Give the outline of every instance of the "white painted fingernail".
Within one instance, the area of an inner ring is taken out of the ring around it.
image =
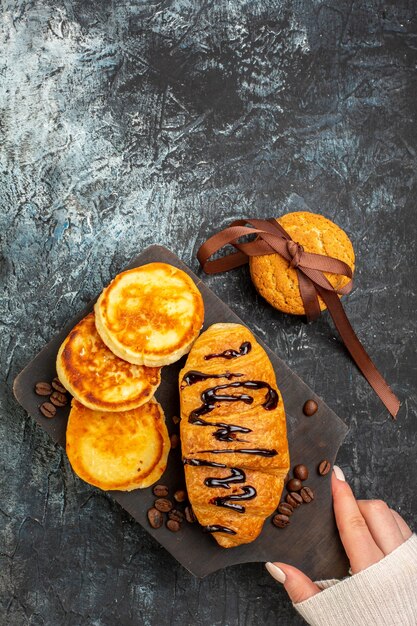
[[[335,475],[337,479],[345,482],[346,480],[344,474],[342,470],[339,466],[335,465],[334,464],[333,468]]]
[[[274,564],[270,562],[266,562],[265,566],[270,575],[278,582],[283,584],[286,580],[286,576],[282,569],[281,569]]]

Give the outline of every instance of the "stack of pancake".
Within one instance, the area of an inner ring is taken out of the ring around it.
[[[61,345],[57,358],[57,371],[59,379],[73,397],[66,435],[66,451],[73,469],[83,480],[105,490],[130,490],[149,486],[158,480],[165,470],[170,444],[162,408],[153,396],[161,380],[160,367],[174,362],[189,351],[203,324],[204,310],[201,294],[191,278],[176,267],[162,263],[151,263],[119,274],[101,294],[93,311],[75,326]]]

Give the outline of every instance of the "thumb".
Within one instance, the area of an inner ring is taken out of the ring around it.
[[[265,564],[267,570],[274,579],[283,584],[292,602],[296,604],[308,599],[314,595],[320,592],[319,587],[309,578],[298,569],[290,565],[282,563],[271,563],[269,562]]]

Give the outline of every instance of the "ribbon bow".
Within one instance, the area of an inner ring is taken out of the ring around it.
[[[321,314],[318,297],[322,298],[349,353],[364,376],[393,417],[395,419],[401,404],[377,369],[355,333],[342,306],[339,295],[348,294],[352,289],[352,271],[347,264],[333,257],[305,252],[303,246],[293,240],[281,225],[274,218],[266,220],[258,219],[236,220],[228,227],[209,238],[198,250],[197,257],[204,271],[209,274],[213,274],[233,269],[247,263],[250,257],[278,253],[288,261],[290,266],[296,270],[299,283],[300,293],[308,321],[316,320]],[[337,289],[333,287],[324,274],[326,272],[345,276],[350,279],[346,285]],[[231,244],[237,251],[215,260],[209,260],[212,255],[227,244]],[[238,243],[238,239],[247,235],[258,235],[255,240],[244,243]]]

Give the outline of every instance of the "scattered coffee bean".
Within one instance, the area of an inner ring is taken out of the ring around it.
[[[56,408],[52,403],[48,402],[44,402],[39,408],[41,413],[46,417],[48,418],[52,418],[55,416],[56,412]]]
[[[168,512],[173,508],[173,504],[172,503],[169,499],[163,498],[158,498],[154,503],[154,507],[159,511],[164,512]]]
[[[184,514],[185,512],[185,519],[186,519],[188,523],[194,523],[196,520],[196,518],[192,509],[190,506],[186,506],[185,509]]]
[[[177,521],[173,519],[169,519],[166,524],[167,528],[172,532],[177,532],[180,530],[181,526],[181,524]]]
[[[173,449],[177,448],[180,442],[180,439],[178,435],[174,433],[170,437],[171,445],[171,449]]]
[[[160,484],[153,486],[153,494],[158,497],[165,497],[168,495],[169,491],[167,486]]]
[[[288,493],[285,498],[287,503],[291,505],[294,509],[299,507],[303,502],[303,500],[300,494],[296,492],[291,492],[293,493]]]
[[[281,502],[278,507],[278,512],[282,514],[287,515],[288,517],[292,515],[294,509],[293,508],[291,505],[285,502]]]
[[[172,420],[174,424],[178,424],[181,421],[179,417],[175,415],[175,416],[172,417]]]
[[[163,516],[161,512],[155,508],[150,508],[147,512],[148,521],[152,528],[156,529],[161,527],[163,523]]]
[[[292,478],[294,479],[291,479],[287,482],[286,487],[289,492],[295,492],[300,491],[301,487],[302,489],[302,484],[300,480],[296,478]]]
[[[322,460],[319,465],[318,468],[318,472],[321,476],[325,476],[326,475],[330,472],[331,468],[331,465],[329,461],[327,460]]]
[[[283,514],[276,514],[272,519],[272,521],[273,525],[279,528],[283,528],[287,526],[288,525],[290,521],[288,516]]]
[[[303,411],[306,416],[311,416],[315,414],[318,409],[318,405],[316,401],[315,401],[311,399],[306,401],[303,407]]]
[[[40,396],[49,396],[52,392],[52,386],[47,382],[37,382],[35,386],[35,393]]]
[[[180,503],[185,501],[187,499],[187,495],[185,491],[186,490],[180,489],[174,493],[174,499],[178,502]]]
[[[314,500],[314,493],[311,488],[310,488],[306,486],[301,489],[300,494],[302,498],[302,500],[306,503],[308,503]]]
[[[58,378],[59,377],[55,377],[52,382],[52,387],[57,391],[61,393],[65,394],[67,390],[66,389]]]
[[[176,509],[172,509],[172,510],[168,512],[168,518],[179,522],[181,523],[183,521],[184,517],[184,515],[180,510]]]
[[[307,479],[309,475],[309,471],[307,467],[303,464],[299,464],[294,467],[293,473],[295,478],[300,480],[303,481]]]
[[[65,406],[68,402],[67,396],[64,394],[57,391],[55,391],[51,394],[50,399],[51,403],[58,407],[61,407]]]

